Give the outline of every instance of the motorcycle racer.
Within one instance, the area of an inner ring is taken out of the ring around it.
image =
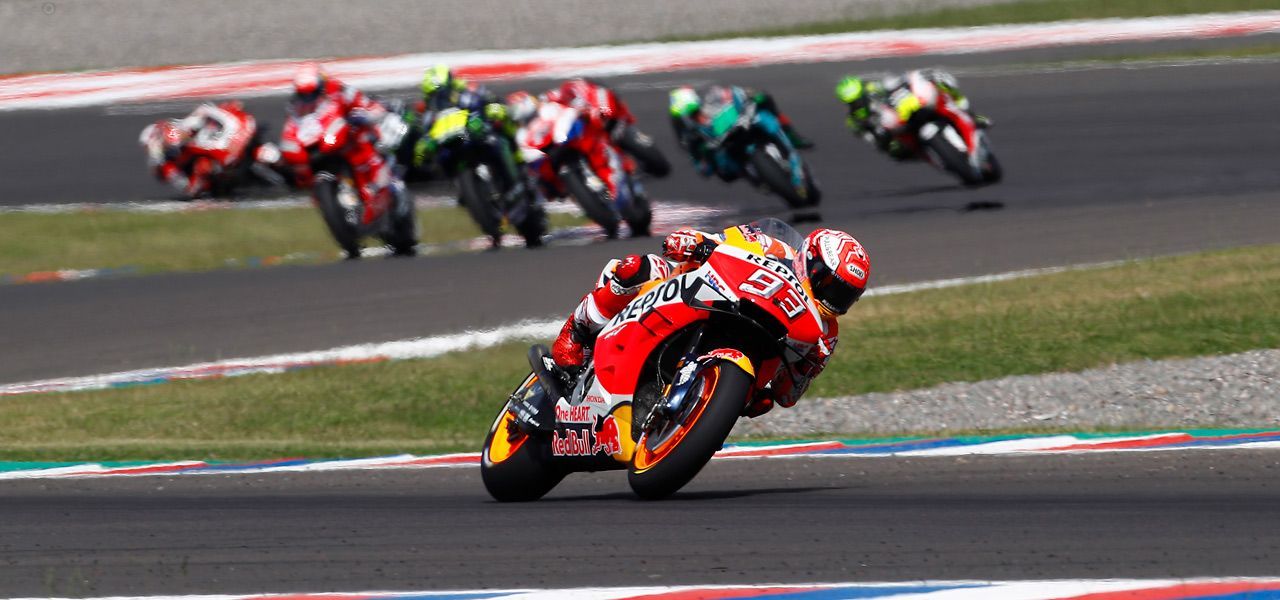
[[[570,389],[581,371],[596,336],[609,320],[623,310],[647,283],[662,281],[674,275],[694,269],[706,261],[718,245],[736,239],[760,241],[767,254],[785,258],[795,256],[791,248],[764,235],[750,225],[729,228],[720,233],[707,233],[684,227],[668,235],[663,244],[663,255],[630,255],[607,263],[593,290],[586,294],[567,319],[552,347],[552,357]],[[848,233],[830,229],[817,229],[805,238],[802,250],[808,285],[824,327],[824,337],[794,368],[789,378],[782,371],[746,409],[745,416],[754,417],[767,413],[775,404],[792,407],[806,390],[810,382],[821,373],[835,348],[838,337],[838,317],[846,313],[865,291],[871,270],[869,256],[861,244]]]
[[[518,183],[509,193],[514,196],[523,194],[532,189],[518,152],[515,137],[519,124],[511,118],[507,106],[500,97],[484,87],[472,84],[461,78],[455,77],[448,65],[436,64],[426,70],[421,86],[423,97],[420,107],[424,129],[430,129],[429,121],[435,113],[451,108],[462,109],[482,116],[498,136],[498,149],[508,177]],[[438,148],[435,140],[425,135],[414,147],[414,166],[421,166],[434,158]]]
[[[698,132],[700,127],[708,122],[709,116],[702,112],[703,98],[713,95],[725,94],[727,90],[743,90],[760,108],[776,115],[788,140],[798,149],[813,148],[813,143],[796,131],[790,119],[781,112],[772,96],[766,92],[731,86],[712,86],[700,92],[691,87],[685,86],[671,91],[669,98],[669,111],[678,142],[690,155],[700,173],[706,176],[717,174],[727,181],[736,178],[722,169],[718,169],[714,150],[708,147],[703,138]]]
[[[330,77],[316,64],[302,66],[293,79],[294,92],[288,107],[289,119],[295,119],[309,114],[328,104],[359,131],[349,152],[349,157],[361,179],[375,183],[378,194],[391,187],[395,193],[403,194],[401,186],[396,186],[391,161],[376,149],[378,134],[373,125],[387,115],[387,108],[358,90]],[[308,160],[304,150],[295,144],[285,143],[281,149],[287,162],[293,165],[300,186],[308,187],[312,181]]]
[[[969,111],[969,101],[960,91],[955,78],[945,71],[933,69],[920,69],[897,74],[873,77],[847,76],[838,83],[835,90],[838,98],[847,105],[849,114],[845,122],[848,128],[896,160],[908,160],[915,157],[915,153],[898,139],[911,116],[922,104],[912,91],[911,83],[914,78],[933,83],[950,95],[962,110]],[[887,126],[882,118],[883,111],[897,113],[897,126]],[[984,126],[990,122],[983,117],[976,117],[977,121]]]
[[[166,182],[188,198],[196,198],[213,192],[213,178],[227,170],[235,168],[239,162],[256,158],[244,155],[252,148],[251,139],[255,126],[252,117],[245,113],[241,102],[231,101],[216,105],[208,103],[200,105],[185,118],[158,121],[144,129],[138,141],[147,149],[149,164],[158,180]]]

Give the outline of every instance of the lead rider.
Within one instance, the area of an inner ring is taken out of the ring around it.
[[[781,242],[769,239],[750,225],[742,225],[714,234],[683,228],[671,233],[663,242],[663,255],[631,255],[610,261],[603,270],[593,290],[585,295],[566,321],[552,348],[553,359],[569,384],[578,377],[598,334],[608,321],[630,303],[647,283],[660,281],[700,266],[729,235],[755,236],[765,248],[782,246]],[[743,413],[753,418],[767,412],[776,404],[790,408],[802,396],[812,379],[821,373],[834,350],[838,336],[838,317],[846,313],[865,291],[871,269],[869,258],[863,246],[849,233],[831,229],[818,229],[807,236],[801,249],[810,295],[815,301],[824,329],[821,340],[802,361],[795,362],[791,378],[780,371],[769,386],[760,391]]]

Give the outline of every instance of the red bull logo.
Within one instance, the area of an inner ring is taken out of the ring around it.
[[[552,454],[556,456],[589,456],[603,453],[608,455],[620,453],[622,448],[619,427],[613,415],[604,418],[600,426],[594,431],[590,428],[569,429],[562,432],[558,430],[553,433],[551,444]]]
[[[594,447],[594,453],[615,454],[621,452],[620,434],[618,426],[614,417],[611,415],[605,418],[596,435]]]

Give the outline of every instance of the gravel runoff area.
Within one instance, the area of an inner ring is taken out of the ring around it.
[[[816,434],[866,435],[1022,429],[1125,429],[1207,427],[1264,427],[1280,424],[1280,350],[1271,349],[1224,356],[1130,363],[1079,372],[1015,376],[973,383],[950,383],[926,389],[823,399],[804,399],[793,409],[777,409],[755,420],[741,419],[733,435],[776,436],[812,436]]]

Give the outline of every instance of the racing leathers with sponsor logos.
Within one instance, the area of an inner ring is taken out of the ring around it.
[[[847,76],[839,82],[836,88],[836,95],[848,107],[847,126],[855,135],[863,138],[896,160],[909,160],[917,156],[913,150],[899,141],[899,136],[903,133],[912,114],[922,105],[912,90],[912,82],[917,80],[930,82],[947,93],[962,110],[969,110],[969,101],[960,91],[956,80],[950,73],[935,69],[919,69],[903,73],[871,77]],[[988,126],[991,121],[978,115],[975,119],[981,126]]]
[[[794,257],[794,250],[744,224],[714,234],[683,228],[668,235],[663,244],[663,255],[631,255],[610,261],[601,273],[593,290],[586,294],[565,322],[552,347],[552,357],[568,382],[577,379],[600,330],[634,299],[646,285],[695,269],[708,259],[717,246],[734,237],[760,241],[767,254]],[[838,317],[849,309],[863,294],[870,274],[869,258],[860,243],[846,232],[820,228],[807,236],[803,254],[810,294],[814,299],[826,333],[804,359],[793,364],[791,377],[782,371],[753,399],[743,413],[753,418],[768,412],[775,403],[790,408],[802,396],[811,381],[823,370],[834,350],[838,337]]]
[[[160,121],[144,129],[138,141],[147,149],[149,164],[158,180],[165,182],[189,198],[196,198],[211,192],[213,178],[243,160],[253,160],[254,156],[243,156],[250,148],[254,122],[237,100],[216,104],[202,104],[185,118]]]
[[[678,143],[690,156],[698,172],[705,177],[716,175],[727,181],[737,178],[733,170],[719,168],[717,154],[700,132],[711,117],[703,111],[704,99],[731,93],[735,90],[740,90],[762,110],[770,112],[776,116],[782,127],[783,132],[796,149],[808,149],[813,147],[812,141],[800,135],[794,128],[791,121],[779,108],[775,100],[769,93],[736,86],[711,86],[703,90],[696,90],[690,87],[682,87],[672,91],[669,111]]]
[[[426,70],[421,86],[423,98],[419,105],[420,125],[424,131],[430,131],[433,118],[442,111],[453,108],[465,110],[472,114],[481,115],[496,135],[496,140],[501,162],[510,181],[516,182],[509,194],[514,197],[534,189],[524,168],[515,138],[519,125],[510,117],[508,108],[503,99],[483,86],[473,84],[456,76],[447,65],[437,64]],[[437,141],[429,135],[423,135],[414,148],[414,166],[419,167],[434,159],[438,149]]]
[[[378,133],[375,125],[387,115],[387,108],[358,90],[328,76],[324,70],[315,65],[304,65],[294,76],[294,93],[290,100],[288,114],[290,119],[298,119],[319,110],[331,110],[340,114],[353,128],[353,141],[344,152],[347,159],[356,171],[356,180],[374,185],[373,193],[382,193],[387,191],[398,196],[403,195],[403,185],[396,185],[392,161],[377,150]],[[286,141],[280,147],[286,161],[293,166],[298,186],[306,188],[312,185],[312,175],[306,150],[295,143]]]

